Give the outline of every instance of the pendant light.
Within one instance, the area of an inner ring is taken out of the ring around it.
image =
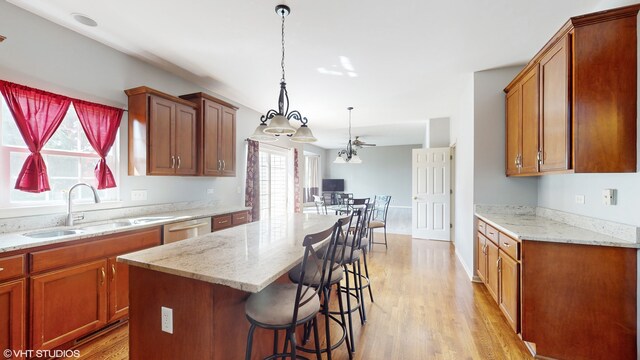
[[[280,135],[284,135],[289,136],[291,141],[304,143],[308,143],[317,141],[307,124],[308,120],[300,114],[298,110],[289,111],[289,99],[286,87],[285,74],[285,37],[285,18],[290,12],[290,8],[285,5],[277,5],[275,11],[282,18],[281,37],[282,52],[281,65],[282,75],[280,83],[280,90],[278,104],[278,110],[271,109],[266,114],[261,116],[260,123],[250,138],[257,141],[268,142],[276,141]],[[301,122],[301,126],[297,129],[290,124],[291,119]],[[270,121],[268,125],[266,121]]]
[[[340,164],[350,163],[354,164],[358,164],[362,163],[361,158],[357,155],[357,151],[352,144],[351,135],[351,112],[353,109],[353,107],[348,107],[347,109],[349,112],[349,138],[346,149],[340,150],[336,158],[333,163]]]

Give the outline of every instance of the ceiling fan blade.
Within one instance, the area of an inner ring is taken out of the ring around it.
[[[377,146],[376,144],[362,143],[360,143],[359,146]]]

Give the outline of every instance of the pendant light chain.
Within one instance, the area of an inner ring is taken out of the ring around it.
[[[282,56],[281,63],[282,75],[281,82],[285,82],[285,14],[284,9],[281,14],[282,16],[282,27],[281,36]]]

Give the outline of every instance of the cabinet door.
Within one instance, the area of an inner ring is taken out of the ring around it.
[[[25,350],[25,280],[23,279],[17,281],[0,284],[0,349],[4,350],[8,349],[16,351]]]
[[[486,239],[482,235],[478,233],[477,235],[478,251],[478,256],[477,260],[478,264],[477,273],[480,279],[486,284],[487,261],[486,246]]]
[[[518,319],[519,289],[518,285],[519,281],[519,264],[501,250],[499,252],[499,279],[500,283],[499,304],[500,308],[506,317],[509,323],[516,333],[518,332]]]
[[[222,162],[222,171],[221,175],[226,176],[236,176],[235,151],[235,137],[236,131],[235,127],[236,119],[236,110],[225,107],[223,109],[222,119],[220,128],[219,147],[219,158]]]
[[[499,282],[498,265],[499,251],[498,246],[491,241],[486,240],[487,262],[487,269],[486,284],[489,291],[494,300],[498,302],[499,287],[498,280]]]
[[[518,164],[520,151],[521,137],[520,133],[521,127],[520,125],[521,121],[521,93],[519,83],[506,94],[506,176],[519,174],[519,169]]]
[[[129,298],[129,288],[128,273],[129,275],[128,265],[116,262],[116,257],[113,257],[108,260],[109,305],[108,306],[108,322],[112,322],[125,316],[128,314]]]
[[[521,126],[521,143],[520,174],[534,174],[538,173],[539,127],[539,106],[538,67],[536,66],[527,73],[523,78],[521,84],[521,107],[522,111]]]
[[[149,101],[150,112],[149,113],[149,126],[148,173],[151,175],[167,175],[174,174],[176,162],[175,155],[175,147],[173,135],[175,123],[176,105],[174,102],[158,97],[150,96]]]
[[[45,349],[50,349],[75,339],[100,328],[107,323],[107,281],[106,276],[107,260],[101,260],[36,276],[31,277],[32,316],[31,321],[31,346],[32,350]]]
[[[566,170],[570,168],[570,130],[569,107],[570,100],[569,93],[569,70],[570,38],[567,34],[540,61],[541,96],[540,145],[542,153],[542,160],[540,166],[541,172]]]
[[[222,164],[219,158],[219,152],[220,125],[222,118],[223,106],[214,102],[207,100],[203,100],[203,139],[202,152],[203,160],[202,164],[203,168],[203,175],[212,176],[219,176],[221,173]]]
[[[196,110],[186,106],[178,104],[176,107],[175,134],[174,132],[175,142],[175,173],[181,175],[195,175],[197,172],[197,123]]]

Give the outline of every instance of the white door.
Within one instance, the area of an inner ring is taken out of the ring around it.
[[[450,148],[428,148],[426,149],[413,149],[412,164],[412,237],[417,238],[450,241]]]

